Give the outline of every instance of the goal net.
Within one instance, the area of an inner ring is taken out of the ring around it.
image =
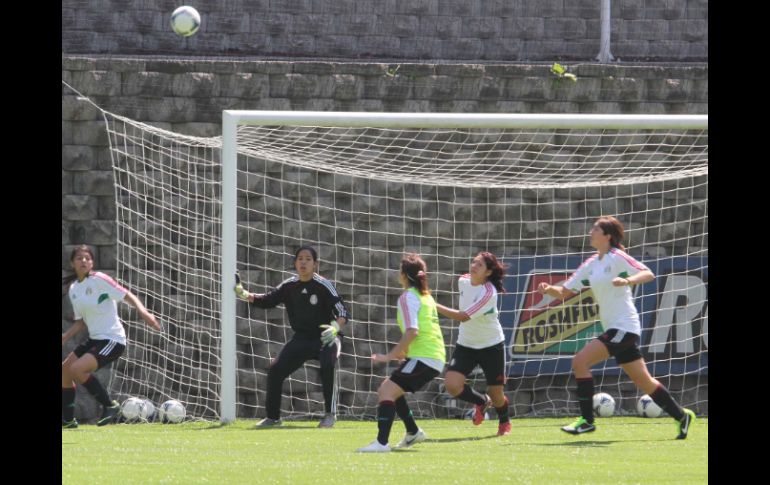
[[[351,312],[338,365],[334,406],[339,416],[368,417],[376,415],[377,387],[395,367],[371,362],[371,353],[385,353],[399,340],[395,303],[401,289],[396,275],[404,252],[418,252],[427,262],[430,287],[438,303],[458,307],[458,277],[467,272],[473,255],[490,250],[508,265],[504,294],[498,301],[505,338],[508,382],[505,389],[513,416],[572,415],[578,410],[570,357],[601,331],[597,307],[590,289],[562,303],[534,293],[539,282],[562,283],[591,253],[587,233],[596,217],[613,214],[626,226],[626,250],[653,270],[657,280],[635,288],[635,301],[643,324],[641,347],[650,372],[671,390],[676,401],[701,413],[708,413],[708,133],[706,116],[397,114],[393,113],[224,112],[224,137],[202,138],[183,136],[105,112],[116,182],[118,278],[143,299],[165,327],[162,335],[148,329],[128,306],[121,306],[130,344],[116,366],[111,390],[122,397],[141,396],[158,403],[173,398],[185,403],[189,416],[215,420],[264,417],[267,368],[292,334],[284,308],[261,310],[235,300],[233,271],[237,269],[248,291],[265,293],[293,274],[292,255],[305,243],[318,248],[321,275],[333,281]],[[310,360],[284,382],[281,408],[284,418],[320,416],[324,410],[318,363]],[[471,407],[447,395],[441,377],[408,398],[415,415],[425,417],[463,417]],[[612,358],[594,368],[596,391],[612,394],[622,414],[633,412],[641,394]],[[454,350],[460,322],[441,318],[448,359]],[[483,374],[473,372],[468,381],[481,391],[486,387]]]

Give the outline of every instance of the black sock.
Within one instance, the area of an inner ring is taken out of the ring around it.
[[[473,389],[466,383],[461,393],[455,397],[464,401],[472,403],[478,405],[484,405],[487,401],[486,396]]]
[[[102,385],[95,377],[92,373],[88,378],[83,384],[83,385],[95,398],[99,403],[106,407],[108,407],[112,405],[111,399]]]
[[[498,415],[498,419],[500,423],[504,423],[510,421],[509,414],[509,401],[507,397],[505,397],[505,403],[500,407],[494,407]]]
[[[402,421],[403,421],[408,434],[413,434],[417,433],[418,429],[414,418],[411,410],[408,405],[406,401],[405,396],[402,396],[396,400],[395,403],[396,412]]]
[[[62,421],[71,421],[74,419],[75,403],[75,399],[76,393],[74,387],[70,388],[62,388]]]
[[[656,404],[666,411],[670,416],[677,420],[681,420],[684,416],[684,413],[681,407],[674,401],[669,392],[661,383],[654,392],[650,394],[650,396]]]
[[[594,387],[593,376],[586,378],[576,378],[577,384],[577,393],[581,414],[581,415],[587,422],[591,424],[594,422],[593,409],[593,401]]]
[[[387,401],[381,401],[378,406],[377,416],[378,426],[378,434],[377,439],[380,444],[384,445],[388,444],[389,436],[394,419],[396,408],[394,402],[389,400]]]
[[[324,399],[324,408],[326,414],[330,414],[334,411],[336,415],[336,409],[332,410],[332,405],[334,401],[334,390],[335,370],[333,365],[329,366],[325,366],[321,368],[321,374],[322,388]]]

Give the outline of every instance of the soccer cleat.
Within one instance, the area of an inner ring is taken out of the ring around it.
[[[561,430],[568,433],[576,435],[595,431],[596,427],[592,424],[587,422],[584,417],[580,417],[573,423],[571,425],[562,427]]]
[[[490,397],[485,394],[486,400],[485,404],[479,405],[475,405],[474,408],[473,418],[472,419],[475,426],[479,425],[484,421],[485,417],[486,410],[492,405],[492,401]]]
[[[504,436],[510,434],[512,426],[510,421],[505,421],[507,422],[503,422],[499,423],[498,429],[497,436]]]
[[[76,419],[74,418],[70,421],[66,421],[62,418],[62,428],[65,429],[74,429],[78,427],[78,423]]]
[[[264,418],[263,420],[256,424],[256,428],[264,428],[277,427],[282,425],[283,424],[281,419]]]
[[[366,446],[358,449],[355,451],[365,453],[370,452],[374,452],[378,453],[385,452],[390,452],[391,450],[390,446],[381,444],[375,439],[373,442]]]
[[[686,439],[688,434],[689,428],[692,423],[696,418],[695,413],[691,410],[683,408],[684,416],[681,420],[677,422],[678,435],[676,439]]]
[[[418,429],[418,431],[414,434],[406,433],[403,439],[397,444],[395,448],[401,449],[409,447],[419,442],[424,441],[427,437],[422,429]]]
[[[324,416],[321,420],[318,425],[318,428],[330,428],[334,426],[336,422],[336,418],[334,414],[330,413],[329,413],[324,415]]]
[[[111,405],[104,407],[103,413],[101,418],[97,422],[97,426],[103,426],[115,422],[119,416],[121,407],[117,400],[113,400]]]

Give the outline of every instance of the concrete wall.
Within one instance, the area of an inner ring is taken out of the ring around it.
[[[191,4],[201,12],[202,24],[199,33],[189,38],[178,37],[169,27],[170,14],[181,2],[140,0],[121,2],[102,0],[64,0],[62,4],[62,51],[67,54],[81,53],[273,56],[362,59],[512,61],[594,60],[599,50],[601,0],[201,0]],[[611,52],[622,61],[708,61],[708,0],[622,0],[612,2]]]
[[[568,66],[578,77],[578,83],[556,79],[544,65],[415,64],[345,63],[261,61],[250,62],[187,60],[106,59],[81,57],[63,59],[62,79],[98,104],[103,109],[180,133],[198,136],[221,135],[221,109],[246,109],[435,112],[460,112],[704,114],[708,112],[708,68],[704,64],[679,67],[578,64]],[[86,242],[95,246],[101,268],[115,269],[115,213],[113,181],[107,135],[100,112],[62,86],[62,257],[64,270],[70,246]]]

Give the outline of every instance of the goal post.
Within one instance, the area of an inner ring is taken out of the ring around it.
[[[236,117],[229,116],[223,113],[222,146],[222,236],[221,255],[222,267],[220,284],[222,305],[221,318],[222,337],[221,342],[222,380],[220,421],[227,423],[236,420],[236,374],[237,370],[236,353],[236,332],[235,311],[236,299],[234,293],[236,265],[236,245],[237,161],[237,131],[238,121]]]
[[[339,414],[359,418],[375,414],[376,388],[393,367],[371,363],[369,356],[386,350],[398,341],[394,302],[401,290],[395,276],[403,252],[420,252],[428,263],[431,290],[439,303],[458,306],[457,280],[477,251],[491,251],[508,264],[505,295],[500,298],[500,317],[504,330],[512,415],[565,415],[578,409],[568,365],[572,356],[601,328],[590,291],[561,304],[536,298],[531,290],[539,281],[560,282],[591,253],[586,231],[599,215],[615,215],[625,224],[628,251],[656,271],[657,281],[638,287],[635,295],[643,326],[642,349],[650,369],[682,403],[707,414],[708,122],[707,115],[611,115],[246,111],[224,110],[222,138],[187,137],[112,115],[106,115],[115,171],[118,227],[118,276],[149,299],[149,305],[173,328],[169,335],[151,337],[128,326],[129,339],[137,344],[119,364],[113,387],[119,394],[180,399],[193,417],[229,422],[237,418],[263,417],[267,367],[291,335],[285,310],[256,310],[236,301],[233,291],[236,268],[249,292],[265,292],[294,273],[290,258],[298,245],[311,244],[319,250],[321,274],[334,282],[352,312],[338,365],[336,404]],[[311,360],[285,381],[281,406],[284,417],[316,416],[324,411],[317,364]],[[461,417],[464,404],[450,399],[440,378],[412,397],[415,416]],[[594,369],[597,391],[609,392],[628,413],[636,393],[612,359]],[[448,358],[455,347],[459,322],[441,318]],[[485,388],[484,379],[473,373],[470,384]]]

